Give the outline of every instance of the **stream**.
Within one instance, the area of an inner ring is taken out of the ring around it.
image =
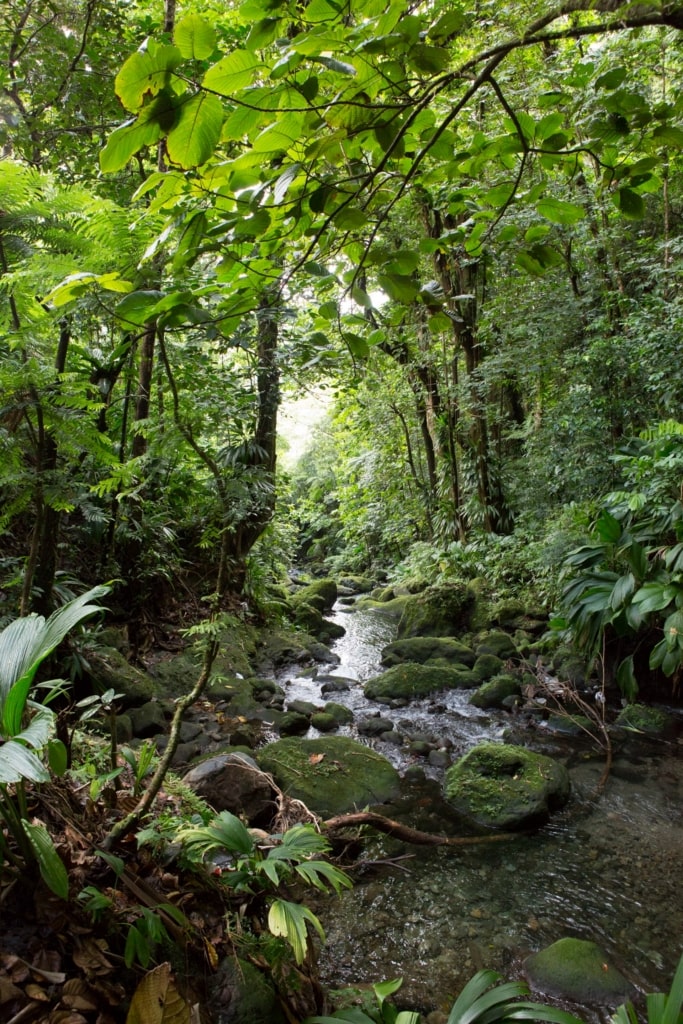
[[[546,752],[562,758],[570,769],[573,796],[567,808],[536,834],[511,841],[459,849],[414,849],[384,838],[366,852],[371,861],[350,892],[314,905],[328,936],[318,958],[322,982],[331,988],[401,977],[405,980],[396,1002],[415,1009],[447,1011],[467,980],[482,966],[500,971],[507,980],[521,976],[524,957],[567,935],[593,940],[641,992],[667,990],[683,948],[683,899],[680,876],[683,859],[683,764],[681,743],[631,741],[617,753],[606,789],[597,802],[590,799],[603,771],[603,759],[589,744],[574,740],[571,747],[550,737]],[[447,749],[449,762],[483,740],[501,740],[510,716],[504,711],[482,712],[468,704],[469,692],[456,691],[394,710],[365,699],[361,684],[381,671],[380,650],[395,637],[395,624],[374,610],[357,610],[339,603],[330,617],[347,631],[332,647],[340,662],[330,672],[292,674],[280,680],[288,700],[336,701],[348,705],[358,718],[379,713],[393,720],[400,730],[428,734]],[[434,790],[443,777],[443,757],[420,760],[425,782],[410,785],[416,805],[434,806]],[[403,772],[415,757],[407,758],[406,747],[357,736],[388,757]],[[320,694],[324,681],[348,680],[348,690]],[[354,726],[340,731],[355,736]]]

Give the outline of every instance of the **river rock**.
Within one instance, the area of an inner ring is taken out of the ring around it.
[[[163,706],[158,701],[149,701],[141,706],[130,709],[129,714],[132,726],[133,735],[138,738],[149,738],[166,731],[167,727],[167,721]]]
[[[471,671],[462,667],[448,667],[408,663],[394,666],[379,676],[369,680],[364,687],[365,696],[371,699],[417,699],[439,691],[457,688],[473,688],[478,685],[478,681]]]
[[[518,657],[519,653],[511,636],[505,632],[499,631],[492,631],[481,639],[476,648],[476,653],[478,656],[490,654],[502,660]]]
[[[543,950],[527,958],[524,967],[528,981],[533,990],[548,996],[583,1003],[590,1003],[612,1006],[634,997],[634,987],[609,963],[605,954],[594,942],[567,937],[559,940]]]
[[[95,692],[104,692],[113,688],[117,695],[117,704],[127,707],[141,705],[151,700],[155,692],[154,683],[150,676],[130,664],[119,650],[112,647],[103,647],[88,652],[88,663]]]
[[[287,711],[281,717],[278,724],[279,731],[282,736],[291,736],[304,735],[308,730],[310,723],[310,716],[296,711]]]
[[[423,592],[409,597],[406,601],[398,626],[398,639],[417,636],[454,637],[468,631],[471,625],[476,603],[476,593],[471,587],[460,584],[447,584],[427,587]]]
[[[334,702],[327,702],[323,708],[323,712],[330,715],[334,718],[338,725],[346,725],[351,723],[354,719],[353,713],[347,706]]]
[[[327,817],[390,800],[398,794],[400,782],[398,773],[388,760],[370,748],[346,737],[327,736],[314,739],[285,738],[267,745],[258,752],[258,764],[266,771],[272,773],[277,783],[289,796],[302,801],[314,812]]]
[[[629,732],[643,734],[647,736],[662,736],[675,729],[676,719],[671,715],[659,708],[651,707],[641,704],[630,704],[621,710],[614,724],[617,729],[623,729]]]
[[[496,708],[502,708],[504,700],[509,697],[520,694],[520,682],[519,678],[508,673],[502,673],[482,684],[470,698],[470,704],[481,709]]]
[[[363,593],[370,593],[374,587],[374,582],[365,576],[357,575],[347,575],[339,580],[339,586],[346,588],[354,594]]]
[[[381,660],[382,665],[389,667],[408,662],[423,664],[435,663],[460,665],[470,668],[475,664],[475,654],[470,647],[451,637],[431,637],[420,636],[399,640],[389,644],[382,649]]]
[[[461,816],[475,824],[492,829],[512,830],[543,824],[552,812],[564,806],[570,795],[569,774],[564,766],[551,758],[517,746],[486,743],[477,746],[447,770],[444,785],[446,799]]]
[[[192,768],[181,781],[219,812],[227,810],[236,815],[244,815],[250,824],[266,824],[272,816],[275,794],[267,778],[259,768],[255,760],[247,754],[229,753],[211,757]]]
[[[295,608],[302,604],[315,608],[322,613],[330,613],[338,596],[337,583],[331,579],[320,579],[300,588],[289,598],[290,604]]]
[[[374,736],[378,736],[385,732],[389,732],[393,730],[394,726],[392,721],[378,716],[372,716],[370,717],[362,718],[357,721],[357,730],[360,735]]]
[[[473,671],[478,680],[483,683],[491,679],[499,673],[503,669],[504,663],[500,658],[493,654],[484,653],[477,657],[473,667]]]
[[[320,732],[325,733],[334,732],[339,728],[339,724],[333,715],[324,711],[320,711],[312,716],[310,722],[311,726]]]

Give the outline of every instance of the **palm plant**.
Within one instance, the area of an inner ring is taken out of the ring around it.
[[[7,831],[0,830],[0,865],[7,860],[19,868],[28,861],[36,860],[47,883],[59,896],[66,897],[68,889],[66,872],[43,825],[28,822],[27,783],[44,783],[50,780],[50,768],[58,774],[66,768],[66,752],[62,742],[52,738],[56,716],[47,706],[29,699],[38,668],[75,626],[101,609],[95,602],[110,590],[105,586],[98,586],[69,602],[46,619],[38,614],[16,619],[0,633],[0,819]],[[47,702],[66,685],[63,681],[51,681]]]
[[[525,982],[518,981],[501,983],[501,975],[491,970],[480,970],[467,984],[453,1005],[446,1024],[502,1024],[509,1021],[531,1020],[553,1024],[583,1024],[579,1019],[565,1011],[520,999],[529,994],[529,989]],[[420,1014],[414,1011],[399,1011],[385,999],[400,987],[401,981],[397,980],[373,986],[378,1005],[377,1014],[373,1017],[356,1007],[342,1009],[329,1016],[317,1016],[309,1018],[304,1024],[337,1024],[340,1020],[351,1024],[420,1024]],[[622,1020],[614,1024],[627,1024]]]
[[[324,939],[323,929],[318,919],[308,907],[285,899],[280,894],[281,888],[289,882],[300,881],[326,892],[330,887],[339,893],[342,887],[351,887],[352,882],[344,872],[319,857],[329,850],[329,842],[310,825],[295,825],[284,833],[269,837],[267,849],[261,849],[252,834],[237,817],[224,810],[208,825],[192,825],[181,829],[176,837],[186,849],[203,859],[217,851],[230,854],[233,860],[229,869],[222,872],[221,880],[236,891],[255,896],[264,895],[268,906],[267,925],[273,935],[283,937],[290,946],[299,965],[304,962],[308,949],[308,924]]]
[[[680,959],[668,994],[662,993],[654,993],[646,995],[646,1016],[647,1024],[681,1024],[683,1020],[683,954]],[[619,1007],[611,1018],[611,1024],[638,1024],[638,1017],[632,1004],[628,1002]]]

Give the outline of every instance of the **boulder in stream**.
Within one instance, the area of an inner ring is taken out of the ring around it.
[[[509,697],[520,694],[520,682],[519,678],[509,673],[500,673],[481,685],[470,698],[470,704],[481,709],[496,708],[501,708],[505,706],[503,702]]]
[[[594,942],[567,937],[557,941],[545,949],[527,958],[524,966],[528,981],[533,990],[548,996],[583,1003],[612,1006],[634,997],[634,988],[621,973],[610,964],[605,954]]]
[[[508,831],[539,825],[546,821],[552,812],[561,808],[567,802],[570,792],[569,774],[564,766],[550,757],[532,752],[523,747],[490,743],[483,743],[474,748],[445,773],[445,796],[450,805],[464,818],[474,824],[487,828]]]
[[[387,667],[391,667],[408,662],[423,664],[431,664],[436,663],[461,665],[471,669],[475,662],[475,653],[470,647],[451,637],[418,636],[399,640],[389,644],[383,648],[381,658],[382,664]]]
[[[362,808],[369,804],[378,804],[389,801],[398,793],[400,781],[398,773],[389,761],[372,749],[346,737],[327,736],[314,739],[286,738],[267,745],[258,752],[258,763],[263,770],[271,773],[277,783],[288,796],[302,801],[314,812],[324,817],[330,817]]]
[[[364,687],[365,696],[370,699],[382,700],[418,699],[440,691],[459,688],[472,689],[478,685],[478,680],[472,671],[461,666],[447,666],[411,663],[395,665],[382,674],[369,680]]]
[[[471,625],[476,603],[476,593],[471,587],[461,584],[443,585],[427,587],[423,592],[409,597],[406,601],[398,627],[398,639],[421,636],[442,637],[455,637],[467,632]]]
[[[275,794],[267,777],[258,767],[252,757],[243,753],[223,753],[211,757],[194,766],[182,779],[183,783],[208,803],[218,812],[226,810],[236,815],[244,815],[251,825],[267,824],[272,817],[275,805]]]

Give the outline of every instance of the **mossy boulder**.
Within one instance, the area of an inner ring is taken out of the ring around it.
[[[625,730],[650,736],[663,736],[675,728],[676,718],[661,709],[636,703],[628,705],[622,709],[615,722],[616,727]]]
[[[423,664],[437,661],[443,664],[452,664],[473,667],[475,660],[475,655],[471,648],[452,637],[434,637],[418,636],[399,640],[389,644],[382,649],[381,660],[382,664],[389,667],[408,662]]]
[[[504,702],[506,698],[520,693],[520,682],[519,678],[509,673],[501,673],[481,685],[471,697],[469,702],[474,706],[483,709],[504,707]]]
[[[372,804],[379,804],[391,800],[398,794],[400,781],[398,773],[388,760],[370,748],[346,737],[326,736],[314,739],[285,738],[267,745],[258,752],[257,759],[262,769],[272,774],[278,784],[289,796],[303,801],[312,811],[326,818]]]
[[[89,652],[88,657],[91,678],[95,692],[103,693],[112,688],[118,694],[122,694],[117,703],[125,707],[139,706],[148,702],[155,696],[155,687],[153,679],[146,673],[129,664],[120,651],[112,647],[105,647]],[[191,681],[188,690],[192,686]]]
[[[473,666],[473,671],[478,680],[483,683],[497,675],[503,668],[503,661],[497,655],[484,653],[478,656]]]
[[[295,591],[290,597],[290,604],[295,608],[302,604],[307,604],[323,613],[330,613],[337,599],[338,593],[336,582],[332,579],[321,579],[313,582]]]
[[[327,712],[321,711],[314,714],[311,718],[311,726],[320,732],[325,733],[334,732],[339,728],[339,724],[333,715]]]
[[[559,940],[543,950],[527,958],[524,965],[527,978],[532,989],[547,996],[584,1003],[612,1006],[634,997],[634,988],[621,973],[610,964],[606,955],[594,942],[568,937]]]
[[[475,607],[476,599],[475,591],[468,586],[460,584],[429,586],[422,592],[407,598],[398,628],[398,639],[418,636],[449,637],[457,636],[467,631],[470,627]]]
[[[280,718],[278,727],[282,736],[295,736],[304,735],[308,730],[310,723],[310,716],[296,711],[286,711]]]
[[[353,712],[346,706],[336,702],[327,702],[323,709],[324,713],[331,715],[339,725],[350,724],[354,718]]]
[[[493,655],[502,660],[518,657],[518,651],[513,639],[509,634],[501,631],[492,631],[480,639],[476,649],[477,655],[484,655],[488,654]]]
[[[355,593],[370,593],[374,587],[374,582],[367,577],[360,575],[346,575],[338,581],[340,586],[345,588]]]
[[[413,663],[407,663],[394,666],[381,675],[369,680],[364,687],[365,696],[370,699],[417,699],[444,690],[459,688],[474,688],[478,681],[471,671],[463,667],[424,665]]]
[[[488,828],[508,831],[543,824],[552,812],[561,808],[567,802],[570,792],[569,774],[563,765],[544,755],[534,753],[523,747],[485,743],[474,748],[459,761],[447,770],[444,785],[446,799],[461,816],[474,824]]]

